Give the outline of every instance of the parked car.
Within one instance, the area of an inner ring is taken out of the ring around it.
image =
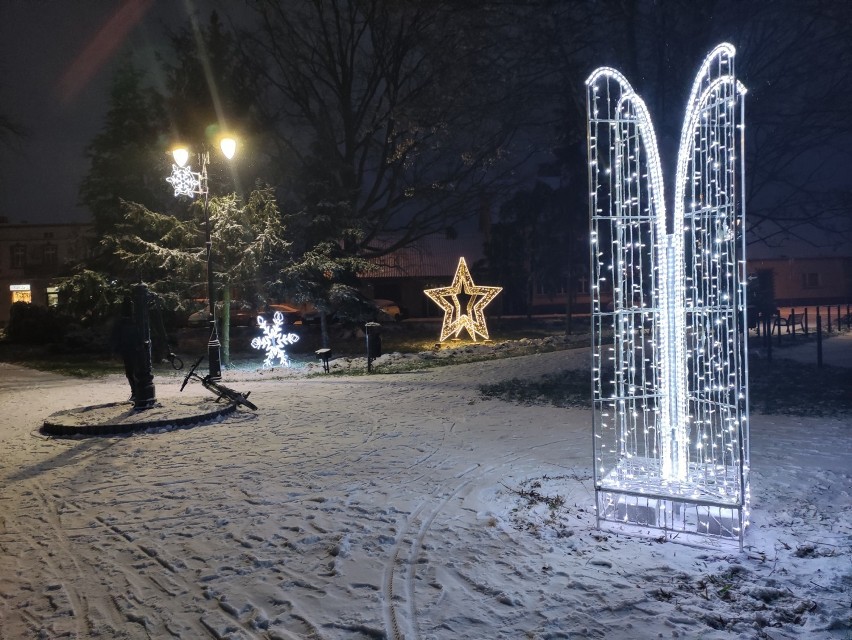
[[[407,317],[407,311],[396,302],[386,299],[371,300],[359,295],[350,298],[336,305],[334,310],[327,314],[327,321],[332,322],[340,322],[358,325],[368,321],[391,322],[398,322]],[[320,312],[313,304],[305,303],[299,305],[297,310],[305,324],[320,323]]]
[[[297,306],[298,310],[304,324],[312,324],[319,323],[321,319],[319,309],[312,303],[307,302],[305,303],[299,303]],[[328,313],[327,317],[328,321],[332,319],[333,313]]]
[[[377,321],[388,321],[399,322],[407,317],[407,311],[397,303],[391,300],[383,299],[377,299],[373,301],[378,311],[377,316]]]
[[[278,303],[271,303],[265,306],[260,310],[246,302],[238,300],[232,300],[230,306],[230,324],[234,327],[244,327],[257,326],[257,318],[262,315],[267,322],[272,322],[275,311],[280,311],[285,316],[285,324],[301,324],[301,316],[298,309],[290,305]],[[204,308],[190,315],[187,321],[188,327],[203,327],[209,323],[209,307]],[[217,318],[221,318],[221,302],[217,306]]]
[[[272,322],[274,317],[275,312],[281,312],[284,317],[284,321],[285,325],[295,325],[302,324],[303,320],[300,310],[296,307],[292,305],[284,303],[268,303],[260,312],[255,314],[255,325],[257,316],[263,316],[267,322]]]
[[[247,302],[236,300],[232,300],[230,304],[230,320],[231,326],[249,326],[256,323],[257,312]],[[209,307],[205,306],[204,308],[189,315],[187,322],[188,327],[202,327],[209,324]],[[217,318],[221,318],[222,308],[222,303],[217,303],[216,310]]]

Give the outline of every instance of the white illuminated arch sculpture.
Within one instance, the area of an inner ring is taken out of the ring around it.
[[[734,47],[723,42],[708,55],[696,77],[687,106],[677,160],[672,230],[668,231],[663,179],[655,133],[646,105],[617,70],[599,67],[587,80],[592,297],[594,471],[598,527],[705,544],[711,540],[741,544],[748,520],[749,476],[744,217],[744,88],[734,75]]]

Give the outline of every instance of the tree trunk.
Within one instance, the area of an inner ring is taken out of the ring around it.
[[[329,348],[330,339],[329,341],[328,327],[327,314],[324,310],[320,310],[321,340],[322,348]]]

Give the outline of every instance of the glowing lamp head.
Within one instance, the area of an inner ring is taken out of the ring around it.
[[[185,166],[189,156],[189,153],[187,149],[183,147],[178,147],[173,150],[172,154],[175,161],[180,168]]]
[[[230,137],[225,137],[220,140],[220,149],[227,159],[232,159],[235,154],[237,144],[235,139]]]

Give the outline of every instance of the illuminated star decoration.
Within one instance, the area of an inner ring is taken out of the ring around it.
[[[299,336],[294,333],[283,333],[284,323],[284,315],[277,310],[273,316],[273,322],[268,324],[262,316],[258,316],[258,326],[263,332],[262,336],[254,338],[250,343],[253,348],[266,350],[266,358],[263,364],[263,368],[274,368],[276,358],[279,366],[290,367],[290,361],[286,351],[286,346],[293,344],[299,340]]]
[[[464,258],[461,256],[452,284],[448,287],[444,287],[424,290],[424,293],[443,309],[445,313],[439,341],[443,342],[452,335],[455,339],[464,328],[472,338],[475,342],[477,334],[487,340],[489,336],[483,310],[501,291],[503,287],[478,286],[474,284]],[[465,303],[458,298],[462,295],[467,299]]]
[[[171,176],[165,179],[173,186],[175,197],[182,195],[192,197],[200,190],[200,174],[192,171],[189,166],[183,167],[173,164]]]

